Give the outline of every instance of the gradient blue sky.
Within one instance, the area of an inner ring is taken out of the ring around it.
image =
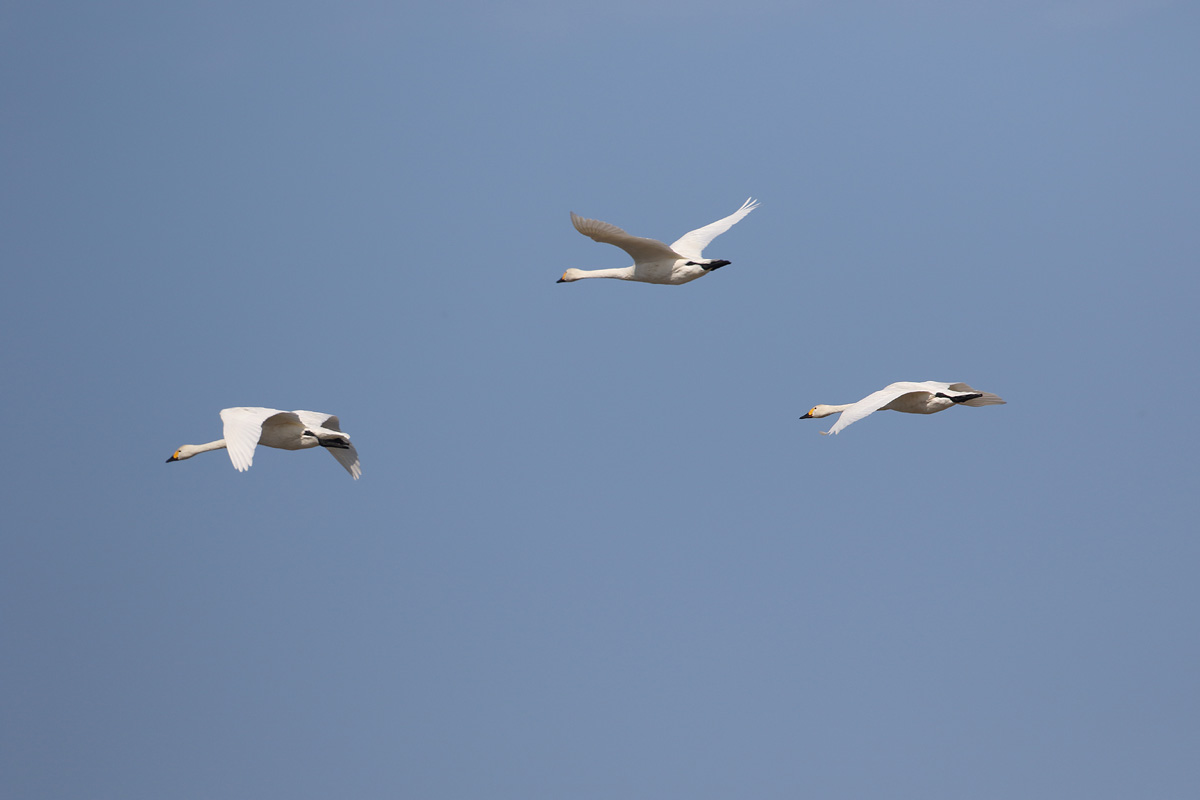
[[[923,800],[1193,798],[1200,781],[1200,559],[1196,413],[1200,230],[1200,8],[1185,2],[619,2],[602,3],[6,3],[0,7],[3,375],[5,532],[0,540],[0,793],[13,798],[919,798]],[[570,210],[665,241],[734,211],[751,194],[763,205],[705,252],[733,265],[683,288],[596,281],[555,285],[563,269],[625,266],[625,255],[573,231]],[[354,483],[327,454],[262,450],[244,475],[221,452],[164,465],[174,448],[220,437],[219,409],[240,404],[336,412],[362,453],[364,479]],[[967,381],[1010,402],[924,417],[881,412],[828,439],[829,421],[797,420],[814,403],[848,403],[895,380]]]

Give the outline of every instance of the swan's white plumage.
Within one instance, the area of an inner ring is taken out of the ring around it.
[[[229,458],[238,471],[248,470],[252,465],[254,452],[261,438],[263,423],[270,417],[278,412],[273,409],[250,407],[224,408],[220,413],[224,426],[224,437]],[[297,417],[296,424],[301,425]]]
[[[705,260],[702,255],[704,248],[716,237],[728,230],[759,204],[750,198],[736,212],[722,219],[688,233],[669,246],[660,241],[631,235],[615,225],[598,220],[581,217],[572,212],[570,216],[574,227],[582,234],[598,242],[614,245],[625,251],[635,261],[631,267],[595,270],[568,269],[558,282],[569,282],[585,278],[611,278],[661,284],[680,284],[689,282],[729,262]]]
[[[666,260],[677,260],[685,257],[660,241],[631,235],[615,225],[598,220],[580,217],[571,211],[571,219],[574,226],[579,232],[598,242],[612,244],[622,249],[638,263]]]
[[[964,383],[947,383],[932,381],[919,382],[897,382],[871,394],[854,403],[841,406],[817,405],[802,418],[820,418],[840,412],[839,420],[824,434],[836,434],[849,425],[879,410],[894,410],[906,413],[930,414],[940,412],[955,405],[982,406],[1006,403],[997,395],[976,390]],[[954,400],[970,395],[980,395],[966,400]]]
[[[344,448],[325,448],[357,481],[361,474],[361,470],[358,453],[346,435],[345,442],[348,446]],[[322,428],[326,430],[341,433],[340,422],[337,416],[316,412],[299,410],[294,412],[306,426]]]
[[[358,454],[348,435],[340,430],[340,422],[336,416],[312,411],[282,411],[277,409],[258,407],[232,407],[220,411],[223,426],[224,438],[204,445],[186,445],[177,450],[170,460],[184,460],[204,451],[225,448],[234,467],[240,472],[251,468],[255,449],[259,445],[288,450],[296,450],[324,446],[356,481],[361,476],[361,469]]]
[[[729,216],[686,234],[671,245],[670,249],[688,259],[697,259],[702,258],[702,251],[718,236],[727,231],[734,225],[757,207],[758,203],[749,197],[738,210]]]

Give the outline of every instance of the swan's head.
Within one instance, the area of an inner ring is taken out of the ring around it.
[[[583,277],[583,271],[575,268],[570,268],[565,271],[562,276],[556,283],[570,282],[575,281]]]
[[[831,406],[822,404],[818,404],[799,419],[818,418],[823,418],[839,412],[841,409]]]
[[[175,451],[171,457],[167,459],[167,463],[189,459],[200,452],[194,445],[184,445]]]

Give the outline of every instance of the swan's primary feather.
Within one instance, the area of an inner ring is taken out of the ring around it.
[[[673,261],[684,257],[659,241],[652,239],[630,235],[615,225],[598,220],[581,217],[572,212],[571,219],[576,229],[581,233],[598,242],[614,245],[622,249],[634,259],[635,263],[669,260]]]
[[[713,239],[725,232],[759,205],[752,198],[748,198],[741,208],[729,216],[687,233],[671,245],[670,249],[688,259],[702,259],[702,252]]]

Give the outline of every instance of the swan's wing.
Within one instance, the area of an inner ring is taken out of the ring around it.
[[[256,446],[260,439],[263,425],[267,420],[279,415],[296,419],[293,413],[269,408],[251,407],[236,407],[221,410],[220,414],[224,427],[224,436],[228,453],[232,463],[238,471],[244,471],[250,468]]]
[[[702,257],[702,251],[712,240],[729,229],[759,205],[750,197],[736,212],[722,219],[688,233],[672,244],[671,249],[689,259],[698,259]]]
[[[293,412],[306,427],[316,427],[341,432],[340,423],[337,416],[318,412],[298,410]],[[359,457],[353,444],[349,443],[349,448],[325,448],[350,474],[356,481],[361,475],[361,469]]]
[[[595,241],[614,245],[622,249],[632,257],[636,263],[651,262],[665,260],[677,260],[683,257],[663,243],[652,239],[632,236],[616,226],[602,221],[580,217],[572,212],[571,219],[575,227],[579,232]]]
[[[964,383],[956,383],[948,385],[949,390],[954,391],[968,393],[981,393],[981,397],[962,402],[963,405],[976,407],[999,404],[1006,404],[1006,401],[993,393],[981,392]]]
[[[316,412],[301,410],[297,410],[293,412],[300,422],[307,427],[322,427],[327,429],[341,432],[339,420],[336,416],[320,412]]]
[[[350,442],[348,448],[325,448],[349,473],[356,481],[361,475],[361,468],[358,454],[353,444]]]
[[[865,397],[842,412],[837,422],[825,433],[830,434],[836,434],[849,425],[873,413],[902,395],[917,391],[930,391],[929,382],[922,383],[910,382],[899,382],[890,385]]]

